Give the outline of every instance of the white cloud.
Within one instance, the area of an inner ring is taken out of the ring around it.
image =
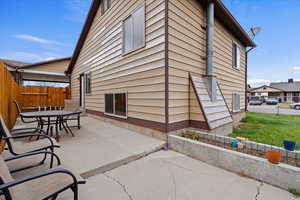
[[[292,74],[300,74],[300,66],[295,66],[290,69],[290,70]]]
[[[38,37],[32,35],[24,34],[19,34],[14,36],[19,39],[20,39],[34,42],[44,44],[52,44],[61,45],[61,43],[54,41],[53,41],[46,39]]]
[[[4,59],[15,60],[26,62],[33,62],[31,63],[45,61],[61,57],[63,56],[58,55],[48,52],[37,53],[29,52],[13,52],[15,53],[10,53],[6,56],[3,56]]]

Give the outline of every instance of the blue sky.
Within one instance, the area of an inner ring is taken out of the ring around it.
[[[34,62],[62,57],[71,56],[83,25],[91,0],[1,0],[0,25],[0,58],[10,59],[28,62]],[[263,31],[254,39],[258,47],[250,53],[249,62],[249,81],[254,87],[263,84],[267,84],[271,81],[284,81],[291,77],[300,81],[300,26],[299,22],[300,18],[300,0],[223,0],[224,3],[244,28],[248,30],[252,27],[261,26]]]
[[[249,82],[256,86],[263,84],[267,84],[271,81],[285,81],[289,78],[300,80],[300,10],[300,0],[223,0],[224,3],[244,28],[248,30],[252,27],[261,26],[262,30],[255,39],[254,39],[258,47],[250,53],[249,60]]]

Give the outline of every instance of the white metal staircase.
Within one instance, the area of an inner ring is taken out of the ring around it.
[[[217,94],[216,101],[212,102],[208,92],[207,87],[203,78],[194,76],[191,76],[191,80],[192,84],[200,105],[205,118],[210,129],[214,129],[229,123],[233,123],[233,120],[224,98],[221,92],[219,85],[217,85],[217,89],[216,94]]]

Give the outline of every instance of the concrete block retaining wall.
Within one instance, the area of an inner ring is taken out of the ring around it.
[[[244,143],[244,148],[249,149],[255,150],[266,151],[272,149],[276,151],[281,152],[282,156],[287,156],[291,158],[299,158],[300,160],[300,151],[293,151],[293,152],[285,150],[284,148],[279,147],[266,144],[259,143],[245,140],[241,142]],[[228,144],[235,138],[213,134],[205,132],[194,130],[183,130],[187,132],[192,132],[197,134],[202,138],[213,140],[221,142],[221,143],[225,141]],[[176,135],[179,135],[179,133],[176,133]]]
[[[294,167],[283,163],[276,165],[270,163],[265,159],[242,153],[226,149],[212,145],[174,135],[169,135],[168,140],[169,148],[192,157],[210,164],[233,172],[265,182],[279,187],[285,189],[295,189],[300,193],[300,168]]]

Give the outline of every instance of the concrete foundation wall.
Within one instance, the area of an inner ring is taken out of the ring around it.
[[[233,172],[256,179],[279,187],[285,189],[295,189],[300,193],[300,168],[295,167],[280,163],[282,164],[275,165],[270,163],[265,159],[229,150],[208,144],[173,135],[168,136],[168,142],[169,148],[192,157],[210,164]]]
[[[105,122],[110,123],[116,126],[128,129],[142,134],[145,135],[149,136],[166,141],[167,139],[167,134],[153,129],[147,128],[140,126],[135,125],[124,122],[121,122],[117,120],[111,119],[104,117],[97,116],[92,114],[88,114],[89,116],[100,120]]]
[[[239,125],[240,121],[246,116],[246,112],[241,112],[237,113],[233,113],[232,115],[233,119],[233,126],[235,126]]]

